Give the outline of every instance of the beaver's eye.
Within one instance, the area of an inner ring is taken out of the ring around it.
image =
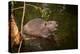
[[[51,24],[53,23],[48,23]]]

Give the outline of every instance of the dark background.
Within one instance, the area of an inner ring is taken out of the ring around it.
[[[24,24],[25,26],[25,22],[26,23],[30,20],[36,18],[41,18],[45,20],[53,20],[57,21],[58,26],[58,30],[56,31],[55,32],[56,36],[57,37],[51,36],[55,38],[48,41],[47,39],[42,39],[44,38],[40,39],[25,41],[25,39],[23,45],[21,49],[22,52],[27,51],[25,52],[29,51],[36,51],[39,49],[35,46],[36,47],[29,46],[30,42],[30,41],[34,41],[33,45],[39,42],[39,44],[40,42],[43,49],[44,50],[53,50],[60,49],[58,50],[67,49],[77,49],[78,47],[78,5],[74,5],[64,4],[51,4],[45,3],[47,4],[43,3],[38,3],[30,2],[26,2],[26,4],[29,4],[33,6],[26,5],[26,11],[25,15]],[[17,9],[19,10],[14,10],[13,13],[15,17],[15,20],[19,29],[20,32],[21,20],[23,9]],[[14,3],[14,7],[12,8],[16,9],[14,8],[22,7],[23,6],[23,2],[21,2],[15,1]],[[44,9],[45,11],[42,13],[41,13],[39,8],[43,9],[41,11]],[[16,52],[15,48],[14,50],[13,48],[13,52]],[[9,2],[10,7],[11,6],[11,2]],[[34,50],[34,48],[36,48],[38,49]],[[53,46],[56,44],[56,47]],[[45,9],[48,8],[48,10]]]

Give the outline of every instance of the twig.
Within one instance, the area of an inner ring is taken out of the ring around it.
[[[25,38],[25,40],[30,40],[37,39],[33,37],[31,38]]]
[[[41,8],[37,6],[29,4],[25,4],[25,6],[29,6],[33,7],[37,9],[38,7],[41,11]],[[24,8],[23,6],[20,7],[11,9],[14,10],[12,11]]]
[[[21,6],[23,7],[13,8],[12,11],[20,9],[23,9],[25,7]]]
[[[14,7],[14,1],[12,0],[11,5],[11,11],[13,14],[13,10],[12,10]]]
[[[21,41],[18,49],[18,53],[19,53],[21,48],[22,43],[22,39]]]
[[[23,31],[23,24],[25,13],[25,1],[24,3],[23,13],[22,17],[21,26],[21,35]]]
[[[23,12],[21,24],[21,35],[22,37],[23,28],[23,24],[25,13],[25,2],[24,0],[24,5]],[[18,51],[19,54],[21,47],[23,39],[22,39],[19,46]]]

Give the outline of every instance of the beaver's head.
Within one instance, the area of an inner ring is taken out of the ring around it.
[[[48,21],[47,23],[46,21],[46,26],[48,29],[48,30],[52,32],[53,31],[57,30],[57,28],[56,28],[58,25],[56,21]]]

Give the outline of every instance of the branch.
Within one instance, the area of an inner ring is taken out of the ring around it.
[[[38,7],[41,11],[41,8],[37,6],[29,4],[25,4],[25,6],[29,6],[33,7],[37,9]],[[21,7],[11,9],[14,11],[14,10],[23,9],[25,7],[21,6]]]
[[[23,12],[21,24],[21,35],[22,37],[23,28],[23,24],[25,13],[25,2],[24,0],[24,5]],[[22,39],[21,41],[18,49],[18,53],[19,53],[21,48],[22,43]]]
[[[20,9],[23,9],[25,7],[21,6],[23,7],[13,8],[12,11]]]

